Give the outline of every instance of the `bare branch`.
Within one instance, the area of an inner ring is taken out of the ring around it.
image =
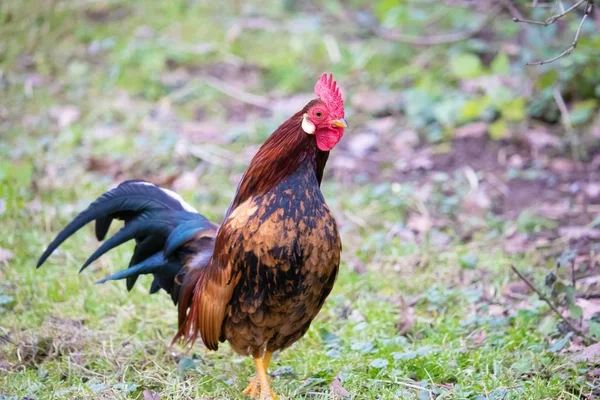
[[[589,14],[590,14],[593,7],[593,1],[586,6],[585,13],[579,25],[572,43],[567,49],[557,56],[550,59],[536,62],[530,62],[525,65],[541,65],[553,62],[569,54],[576,48],[580,33],[583,25]]]
[[[553,16],[544,21],[529,20],[525,19],[513,18],[513,21],[519,23],[524,23],[540,25],[547,26],[552,24],[569,13],[573,10],[577,8],[585,2],[590,2],[590,0],[580,0],[580,1],[561,13]],[[591,2],[593,5],[593,0]]]
[[[573,158],[577,160],[581,160],[583,156],[580,142],[574,130],[570,114],[559,87],[555,87],[553,90],[553,96],[561,114],[561,120],[569,137],[572,153],[573,151]]]
[[[510,0],[500,0],[513,17],[513,21],[518,20],[523,20],[523,17],[519,11]]]
[[[545,302],[558,317],[562,319],[572,332],[588,341],[593,342],[593,340],[582,331],[573,325],[570,320],[563,315],[556,307],[550,299],[549,299],[537,288],[513,265],[511,265],[511,268],[528,287],[536,293],[541,300]]]
[[[592,12],[594,5],[594,0],[581,0],[565,10],[560,1],[559,4],[561,5],[562,11],[560,14],[554,15],[544,21],[523,19],[517,16],[513,18],[513,22],[546,26],[550,25],[579,7],[581,5],[585,3],[584,14],[580,22],[573,41],[570,46],[558,55],[549,59],[545,60],[525,63],[528,65],[542,65],[554,62],[570,54],[577,46],[582,27],[588,16]]]

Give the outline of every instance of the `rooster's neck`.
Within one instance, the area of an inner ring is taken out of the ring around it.
[[[251,197],[263,195],[267,193],[288,177],[301,170],[308,174],[314,174],[319,185],[322,179],[329,152],[323,152],[317,148],[315,137],[304,132],[301,127],[303,115],[312,103],[309,103],[306,107],[281,125],[267,140],[261,147],[252,160],[249,167],[244,174],[240,182],[235,196],[228,210],[227,216],[239,205]]]

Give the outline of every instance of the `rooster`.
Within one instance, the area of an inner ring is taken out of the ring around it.
[[[141,274],[153,274],[150,294],[164,289],[178,307],[178,330],[173,342],[180,340],[191,346],[200,337],[206,348],[217,351],[219,342],[229,342],[234,351],[254,359],[256,373],[243,393],[264,400],[277,398],[270,385],[267,370],[273,353],[290,346],[304,335],[332,289],[338,272],[342,245],[335,221],[319,188],[329,153],[342,137],[347,126],[342,96],[331,74],[322,74],[315,86],[316,98],[282,124],[262,145],[241,180],[221,226],[209,221],[174,192],[140,180],[127,181],[102,195],[65,227],[51,243],[38,261],[38,269],[59,245],[89,222],[95,220],[95,234],[99,241],[104,240],[113,219],[124,220],[124,226],[97,249],[82,266],[81,271],[108,251],[132,239],[137,243],[128,267],[99,281],[126,279],[126,287],[130,291]]]

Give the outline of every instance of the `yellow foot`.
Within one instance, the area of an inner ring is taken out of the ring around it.
[[[261,392],[260,396],[260,400],[278,400],[278,398],[271,388],[267,389],[269,390],[265,390]]]
[[[249,383],[242,393],[246,396],[256,397],[260,396],[260,386],[258,380],[255,378],[257,377],[253,377],[249,379]]]

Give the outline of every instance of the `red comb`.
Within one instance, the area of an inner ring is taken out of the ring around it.
[[[331,74],[323,73],[317,82],[314,89],[317,96],[327,107],[332,117],[336,119],[344,118],[344,103],[338,87]]]

